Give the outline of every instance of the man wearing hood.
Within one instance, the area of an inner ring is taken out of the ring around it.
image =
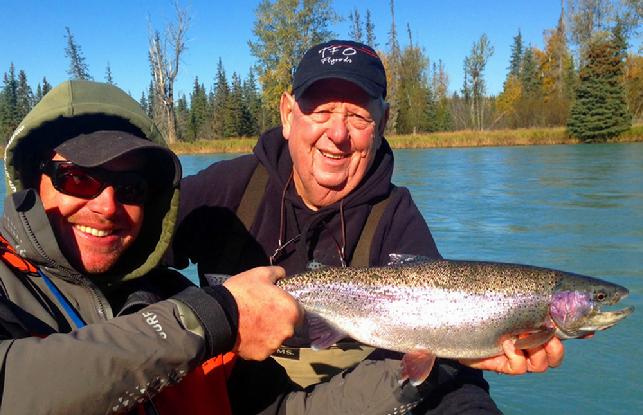
[[[176,413],[175,408],[196,414],[200,404],[215,404],[229,414],[226,392],[216,398],[200,397],[198,401],[161,394],[155,404],[150,399],[171,384],[211,385],[213,389],[224,390],[226,380],[223,362],[211,362],[216,371],[199,365],[226,351],[254,359],[263,359],[291,332],[300,314],[296,303],[273,284],[284,273],[277,267],[259,268],[222,286],[201,290],[177,273],[155,267],[170,241],[177,213],[181,168],[178,158],[166,148],[156,127],[132,98],[114,86],[85,81],[68,81],[50,91],[20,124],[8,142],[5,153],[5,173],[8,194],[0,227],[0,351],[2,376],[0,414],[79,413],[124,413],[141,404],[142,412]],[[261,318],[265,310],[254,304],[273,306],[286,316],[281,322]]]
[[[260,137],[252,155],[217,163],[182,181],[183,196],[179,211],[179,224],[166,261],[176,267],[183,268],[191,261],[197,264],[202,285],[207,285],[210,274],[234,274],[254,266],[272,264],[283,266],[289,275],[317,266],[380,266],[388,264],[391,253],[436,258],[440,256],[428,227],[407,189],[392,185],[393,153],[384,136],[389,110],[386,101],[386,76],[382,62],[372,48],[354,41],[334,40],[314,46],[305,53],[294,75],[292,93],[284,92],[280,101],[281,126],[270,130]],[[275,354],[292,378],[303,386],[313,384],[351,366],[368,355],[373,349],[349,342],[321,352],[314,352],[291,340]],[[472,408],[484,407],[490,412],[498,411],[488,395],[488,387],[480,372],[451,361],[438,360],[429,380],[440,373],[449,373],[440,377],[441,390],[428,397],[426,405],[448,413],[461,413]],[[523,354],[506,343],[505,356],[466,363],[473,367],[511,374],[540,371],[559,364],[562,358],[562,345],[555,339],[545,346]]]

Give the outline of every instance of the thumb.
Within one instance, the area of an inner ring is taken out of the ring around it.
[[[268,273],[267,274],[268,279],[274,284],[279,280],[284,278],[286,275],[285,269],[279,266],[267,266]]]

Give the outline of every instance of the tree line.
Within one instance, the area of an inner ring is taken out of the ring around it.
[[[430,60],[424,48],[415,40],[410,25],[405,26],[406,46],[400,47],[394,0],[389,0],[391,22],[384,46],[378,43],[370,9],[350,11],[348,38],[368,44],[378,51],[387,69],[390,112],[388,134],[412,134],[437,131],[566,126],[570,134],[586,140],[605,140],[629,128],[633,120],[643,118],[643,60],[640,47],[637,53],[628,53],[628,42],[640,31],[641,9],[638,0],[567,0],[562,3],[560,16],[554,27],[545,31],[543,50],[525,42],[519,29],[513,39],[503,90],[495,97],[486,92],[485,68],[496,50],[485,33],[475,40],[463,62],[464,82],[456,92],[450,93],[448,73],[441,59]],[[176,20],[161,32],[150,27],[148,57],[151,70],[149,86],[140,95],[140,104],[156,122],[170,143],[180,140],[213,139],[256,135],[268,128],[279,124],[278,104],[281,93],[288,90],[296,65],[307,48],[337,36],[330,28],[342,18],[333,9],[329,0],[261,0],[257,7],[252,40],[248,41],[249,51],[257,60],[244,76],[235,72],[228,78],[220,57],[210,86],[195,76],[192,91],[175,97],[174,86],[190,23],[190,15],[176,2]],[[22,68],[17,71],[12,64],[4,76],[0,99],[0,137],[6,140],[22,118],[51,87],[44,76],[33,91]],[[67,26],[65,55],[69,60],[68,76],[73,79],[92,79],[81,48]],[[105,82],[115,82],[108,62],[104,77]]]

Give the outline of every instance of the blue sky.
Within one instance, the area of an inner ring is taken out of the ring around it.
[[[174,18],[174,9],[170,0],[139,0],[121,1],[95,0],[71,1],[0,0],[0,12],[5,23],[0,40],[0,73],[6,72],[11,62],[19,69],[24,69],[33,88],[44,75],[53,86],[67,79],[68,61],[64,54],[65,42],[65,26],[69,26],[76,40],[81,46],[94,80],[103,81],[108,61],[117,84],[138,99],[149,83],[150,75],[147,52],[148,18],[155,28],[161,29]],[[449,75],[451,92],[462,86],[463,60],[482,33],[487,33],[495,51],[488,64],[486,72],[489,93],[496,94],[501,91],[509,59],[511,43],[518,30],[522,32],[524,43],[543,48],[543,31],[555,27],[560,11],[560,0],[518,0],[508,1],[462,0],[445,1],[431,0],[396,0],[395,5],[399,40],[402,45],[408,44],[406,26],[410,24],[414,41],[422,46],[431,61],[443,60]],[[189,95],[195,75],[209,88],[213,83],[217,62],[221,56],[228,78],[236,71],[244,78],[255,61],[246,43],[251,39],[257,0],[217,1],[193,0],[181,2],[188,7],[192,19],[188,37],[188,49],[183,58],[175,91]],[[334,9],[345,18],[356,7],[363,17],[368,6],[373,17],[379,48],[385,48],[391,21],[388,0],[373,0],[366,2],[351,0],[333,2]],[[340,39],[348,37],[348,20],[330,26]]]

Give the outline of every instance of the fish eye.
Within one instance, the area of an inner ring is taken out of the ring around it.
[[[603,291],[599,291],[595,293],[594,298],[597,301],[602,302],[607,298],[607,294]]]

